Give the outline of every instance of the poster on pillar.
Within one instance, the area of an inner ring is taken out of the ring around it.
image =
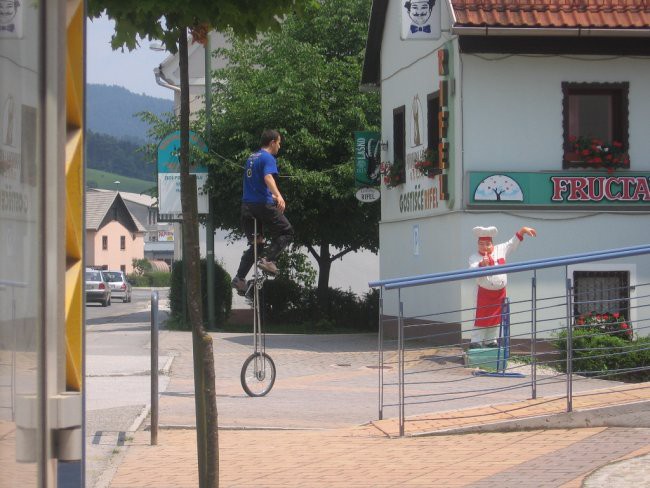
[[[179,151],[180,147],[180,131],[176,131],[169,134],[159,143],[157,152],[159,215],[164,217],[159,220],[180,220],[182,213],[181,204]],[[190,173],[196,175],[197,191],[197,208],[199,214],[208,214],[208,194],[203,190],[208,178],[208,167],[190,163]],[[190,145],[203,152],[207,152],[207,145],[194,132],[190,131]]]
[[[399,0],[402,2],[401,17],[401,40],[426,40],[439,39],[441,35],[441,18],[440,0]]]

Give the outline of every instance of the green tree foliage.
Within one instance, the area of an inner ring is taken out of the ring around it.
[[[359,203],[354,196],[353,131],[378,129],[380,119],[378,94],[360,93],[359,86],[371,0],[329,0],[307,6],[302,15],[288,15],[279,31],[255,40],[232,40],[232,48],[217,52],[229,60],[229,66],[215,73],[212,121],[211,157],[216,159],[211,171],[217,226],[239,233],[239,202],[241,198],[241,168],[250,151],[257,148],[259,136],[264,128],[277,128],[285,137],[279,157],[280,178],[279,185],[287,204],[286,214],[296,229],[296,244],[307,248],[319,264],[318,289],[325,305],[331,262],[349,252],[364,249],[376,251],[378,246],[379,203]]]
[[[160,40],[169,52],[179,53],[180,91],[180,149],[179,153],[184,247],[185,254],[188,310],[193,333],[193,350],[195,361],[195,402],[197,425],[197,445],[199,486],[204,487],[219,487],[218,451],[218,428],[212,339],[203,326],[202,313],[198,232],[198,220],[195,193],[195,180],[189,176],[189,86],[187,29],[191,30],[194,39],[202,40],[212,28],[221,31],[231,27],[236,34],[253,36],[261,29],[277,27],[286,12],[302,0],[275,0],[271,2],[253,2],[249,0],[188,0],[183,2],[176,0],[89,0],[86,7],[90,17],[98,17],[104,11],[117,24],[111,42],[114,49],[126,47],[131,50],[137,46],[138,39]]]

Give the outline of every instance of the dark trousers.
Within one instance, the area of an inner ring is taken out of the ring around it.
[[[269,204],[248,203],[244,202],[241,208],[241,226],[248,240],[249,246],[243,253],[237,273],[238,278],[244,279],[254,264],[254,236],[255,218],[257,222],[257,230],[258,236],[262,236],[265,231],[271,237],[271,243],[266,250],[258,243],[258,258],[263,257],[270,261],[275,261],[279,255],[287,246],[293,238],[294,231],[290,223],[283,213],[279,211],[275,205]]]

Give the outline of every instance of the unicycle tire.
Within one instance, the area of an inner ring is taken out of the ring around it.
[[[240,377],[242,387],[248,396],[255,397],[259,397],[264,396],[270,392],[274,384],[276,376],[276,370],[275,365],[270,356],[265,353],[256,352],[250,355],[243,364]]]

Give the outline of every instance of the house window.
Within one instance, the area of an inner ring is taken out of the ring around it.
[[[399,162],[404,164],[406,159],[405,146],[405,139],[406,135],[405,130],[405,107],[401,106],[393,110],[393,163]]]
[[[102,250],[107,250],[108,248],[108,236],[102,236]]]
[[[629,83],[576,83],[562,82],[563,96],[564,167],[599,165],[587,161],[575,148],[575,139],[584,138],[591,140],[595,139],[601,141],[605,145],[616,145],[626,155],[622,167],[629,167],[628,150],[628,101]],[[604,153],[603,158],[608,154]]]
[[[574,313],[576,317],[583,314],[591,312],[602,313],[606,312],[613,313],[619,313],[629,319],[629,302],[630,296],[629,271],[575,271],[573,275],[574,283]]]
[[[120,239],[120,250],[125,250],[126,248],[126,238],[125,236],[121,236]]]

